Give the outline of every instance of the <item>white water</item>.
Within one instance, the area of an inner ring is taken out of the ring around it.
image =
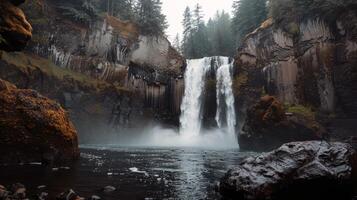
[[[207,58],[192,60],[188,60],[185,75],[185,90],[182,105],[181,103],[180,129],[179,131],[169,128],[164,128],[156,124],[137,131],[137,134],[124,134],[115,139],[108,141],[108,145],[113,141],[117,141],[124,146],[143,146],[166,147],[195,147],[209,149],[234,149],[239,148],[237,139],[235,133],[235,126],[236,122],[234,104],[234,100],[232,88],[232,75],[231,73],[232,65],[227,57],[215,57],[213,58]],[[217,114],[216,118],[218,127],[208,130],[201,128],[202,121],[203,101],[206,77],[210,69],[216,70],[217,84],[217,96],[221,96],[221,100],[217,100]],[[211,68],[212,60],[217,62]]]
[[[232,75],[231,71],[233,66],[228,57],[217,57],[213,58],[205,58],[193,60],[188,60],[188,63],[185,75],[185,91],[181,108],[180,125],[181,123],[179,138],[174,139],[181,143],[190,144],[194,143],[199,144],[210,144],[213,146],[222,146],[227,145],[227,147],[238,146],[237,140],[235,135],[236,117],[234,105],[234,98],[232,88]],[[210,68],[212,59],[216,60],[215,66],[217,82],[216,90],[217,96],[217,108],[216,121],[218,125],[218,129],[207,131],[203,134],[201,134],[202,115],[202,104],[203,100],[202,98],[204,90],[206,73]]]
[[[217,98],[217,109],[216,120],[218,127],[222,129],[226,128],[227,134],[235,135],[236,117],[234,103],[234,97],[232,87],[233,83],[232,78],[232,73],[231,73],[233,65],[232,63],[229,63],[229,58],[224,57],[220,58],[221,66],[217,70],[216,74],[217,80],[216,90]],[[226,124],[223,123],[226,122]]]
[[[199,135],[201,130],[201,126],[202,116],[201,117],[202,109],[202,95],[205,84],[205,77],[206,73],[210,67],[210,63],[211,59],[207,58],[202,59],[188,60],[187,63],[187,67],[185,75],[185,91],[181,108],[180,125],[181,123],[180,131],[180,135],[185,138],[190,138]]]

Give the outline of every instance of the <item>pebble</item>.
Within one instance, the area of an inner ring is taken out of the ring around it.
[[[96,195],[92,195],[91,200],[101,200],[101,198],[100,197]]]
[[[45,200],[48,195],[49,194],[45,192],[41,192],[41,194],[39,196],[39,200]]]
[[[46,185],[41,185],[36,188],[40,190],[46,188]]]
[[[105,186],[103,189],[103,191],[107,193],[112,192],[116,190],[116,188],[112,186]]]

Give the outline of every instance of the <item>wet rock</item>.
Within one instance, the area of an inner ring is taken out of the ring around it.
[[[25,1],[21,0],[0,0],[0,49],[11,51],[18,51],[23,49],[32,36],[32,27],[28,22],[23,12],[20,8],[16,7]]]
[[[46,200],[48,196],[48,193],[44,192],[41,192],[39,196],[38,195],[39,200]]]
[[[240,148],[244,150],[265,151],[277,148],[285,143],[297,141],[320,140],[327,136],[325,129],[317,122],[312,118],[301,115],[295,114],[291,116],[287,116],[282,103],[272,96],[265,96],[260,99],[260,101],[247,111],[247,115],[245,123],[239,135],[239,140]]]
[[[46,187],[46,185],[41,185],[36,188],[40,190],[47,188]]]
[[[357,167],[353,164],[357,154],[349,144],[341,143],[331,143],[315,141],[309,141],[307,142],[299,142],[289,143],[282,146],[277,150],[254,157],[250,157],[244,160],[235,169],[229,170],[221,180],[219,188],[220,193],[227,199],[251,199],[249,200],[273,199],[284,200],[289,199],[293,200],[310,199],[329,199],[334,200],[338,199],[343,200],[352,198],[353,183],[356,179],[353,174]]]
[[[0,199],[5,199],[5,198],[9,193],[3,185],[0,185]]]
[[[100,197],[96,195],[92,195],[91,200],[101,200],[101,198]]]
[[[0,127],[1,131],[0,138],[0,152],[1,156],[0,161],[8,163],[21,161],[26,162],[35,162],[42,161],[43,163],[71,161],[78,158],[79,154],[77,140],[77,133],[69,119],[68,115],[65,110],[60,107],[56,102],[42,96],[34,90],[17,89],[14,85],[0,79]],[[46,160],[45,154],[52,154],[53,160]]]
[[[112,186],[105,186],[103,189],[104,192],[108,193],[112,192],[116,190],[116,188]]]
[[[60,194],[56,199],[57,200],[82,200],[83,198],[78,195],[71,189],[69,189],[69,190]]]
[[[20,183],[15,183],[17,184],[13,184],[11,188],[11,190],[13,198],[19,199],[23,199],[26,198],[26,189],[24,185]]]

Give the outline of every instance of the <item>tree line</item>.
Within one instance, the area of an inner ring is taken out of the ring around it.
[[[193,8],[187,7],[184,12],[182,24],[184,28],[181,40],[177,34],[173,45],[187,58],[197,58],[216,55],[229,56],[233,56],[236,49],[247,34],[257,28],[268,16],[268,0],[233,0],[233,13],[231,14],[224,11],[217,11],[214,17],[210,18],[207,22],[204,19],[204,14],[200,5],[198,4]],[[70,17],[77,21],[88,24],[95,18],[104,14],[108,14],[116,17],[122,20],[128,20],[137,24],[140,28],[142,34],[147,35],[160,35],[164,34],[167,27],[166,17],[162,12],[162,0],[70,0],[66,0],[67,4],[60,3],[60,7],[63,11],[63,15]],[[270,0],[272,3],[279,0]]]
[[[186,58],[198,58],[217,55],[226,56],[233,56],[236,49],[241,43],[245,36],[247,34],[257,28],[267,17],[268,12],[267,5],[267,0],[235,0],[233,3],[233,11],[232,16],[224,11],[217,11],[216,15],[212,18],[210,18],[206,23],[203,19],[203,14],[201,6],[198,3],[192,10],[189,6],[184,11],[182,24],[184,28],[182,35],[182,39],[181,42],[178,35],[174,41],[174,46],[181,51]]]
[[[147,35],[157,35],[164,34],[164,32],[167,27],[166,16],[162,12],[162,2],[159,0],[79,0],[71,1],[67,0],[67,2],[63,5],[57,7],[62,10],[62,15],[69,17],[78,22],[86,24],[90,24],[93,20],[102,15],[107,14],[114,16],[122,20],[129,20],[137,24],[140,29],[142,34]]]

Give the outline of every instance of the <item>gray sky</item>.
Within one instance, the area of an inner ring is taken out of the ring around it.
[[[172,41],[174,37],[175,37],[177,33],[181,34],[183,30],[182,24],[181,23],[183,19],[183,14],[186,7],[188,5],[191,9],[191,11],[198,2],[202,7],[206,23],[209,18],[214,16],[217,10],[224,10],[231,14],[232,8],[233,0],[162,0],[163,3],[162,8],[165,15],[166,15],[169,27],[166,31],[167,35],[168,35],[170,40]]]

